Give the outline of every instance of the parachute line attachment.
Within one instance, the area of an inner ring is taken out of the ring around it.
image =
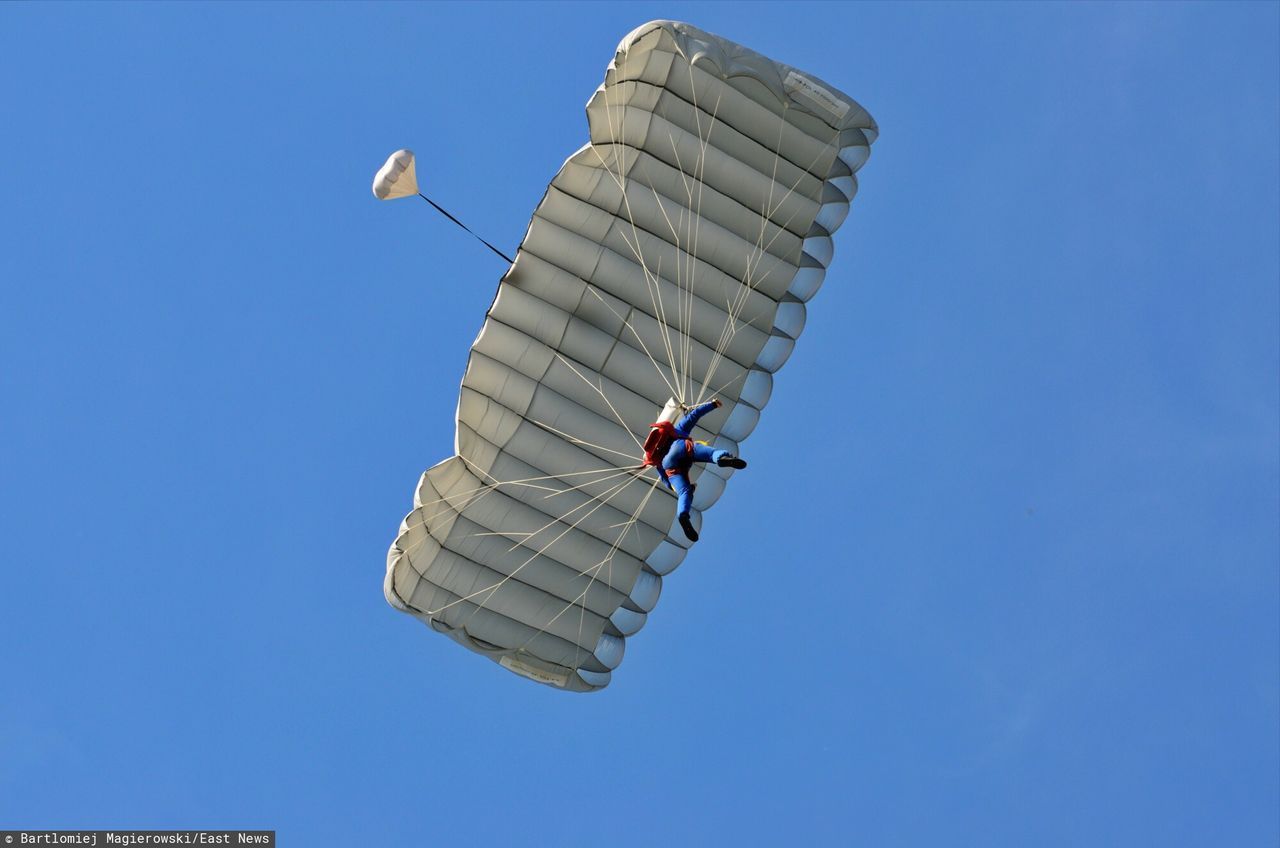
[[[418,196],[425,200],[432,206],[450,220],[469,233],[496,254],[508,262],[508,264],[515,264],[513,260],[489,242],[477,234],[442,207],[433,201],[424,194],[419,191]]]

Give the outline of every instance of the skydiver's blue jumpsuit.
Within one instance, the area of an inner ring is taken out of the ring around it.
[[[729,455],[729,451],[718,449],[694,442],[690,435],[698,420],[717,406],[714,402],[708,402],[692,409],[679,419],[674,426],[677,436],[661,463],[662,477],[678,496],[677,515],[689,514],[694,487],[689,480],[688,473],[693,462],[718,462],[721,457]]]

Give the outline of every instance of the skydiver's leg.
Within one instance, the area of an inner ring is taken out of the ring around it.
[[[696,486],[690,482],[688,475],[690,464],[695,459],[697,444],[691,452],[685,439],[677,439],[662,462],[663,469],[669,483],[677,495],[677,513],[680,524],[688,540],[696,542],[699,536],[692,523],[690,514],[692,506],[692,497]]]
[[[693,448],[692,459],[698,462],[715,462],[720,456],[728,453],[727,451],[715,449],[705,444],[695,443]]]
[[[691,541],[697,541],[699,537],[693,526],[690,514],[692,497],[695,486],[689,482],[687,471],[678,471],[668,476],[669,481],[677,495],[677,513],[680,524],[687,538]]]
[[[696,461],[706,462],[717,453],[714,450],[704,445],[693,443],[690,450],[689,443],[684,439],[678,439],[669,450],[662,463],[662,468],[669,471],[682,472],[687,475],[691,464]],[[696,489],[696,484],[690,484],[690,489]]]
[[[691,457],[687,450],[686,440],[682,438],[677,438],[672,444],[662,462],[662,467],[669,470],[674,469],[686,468],[691,460]]]
[[[713,462],[722,467],[730,467],[738,469],[746,467],[746,462],[728,451],[721,449],[714,449],[709,446],[695,443],[693,451],[693,460],[700,462]]]
[[[693,493],[696,487],[690,481],[686,470],[669,475],[668,479],[677,496],[677,515],[686,515],[690,512]]]

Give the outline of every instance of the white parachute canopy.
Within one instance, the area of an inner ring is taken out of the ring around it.
[[[878,128],[868,113],[850,97],[820,79],[684,23],[655,20],[626,36],[587,105],[588,143],[567,159],[542,198],[470,351],[457,406],[454,454],[426,471],[388,555],[383,591],[389,603],[446,637],[521,676],[570,692],[603,689],[623,658],[626,641],[644,627],[667,578],[683,561],[692,544],[676,521],[676,496],[645,463],[643,435],[653,423],[715,398],[723,404],[700,420],[690,437],[735,454],[757,425],[776,378],[804,329],[809,302],[822,284],[833,255],[832,234],[844,221]],[[724,492],[734,469],[707,462],[692,469],[694,527]],[[400,151],[382,171],[388,198],[413,176],[409,151]],[[405,392],[415,391],[425,364],[417,350],[403,364]],[[682,661],[705,665],[717,660],[691,646]],[[804,623],[780,623],[806,651]],[[778,580],[804,584],[782,567]]]
[[[381,200],[394,199],[417,195],[419,191],[416,176],[415,156],[410,149],[400,149],[392,154],[374,176],[372,190],[375,197]]]

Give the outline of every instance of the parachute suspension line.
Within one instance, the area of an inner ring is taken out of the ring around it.
[[[483,609],[488,600],[492,599],[499,589],[518,574],[525,567],[534,561],[561,538],[573,530],[582,521],[607,502],[607,498],[589,512],[585,514],[522,563],[509,574],[502,577],[498,582],[455,599],[436,609],[427,611],[427,615],[434,617],[458,604],[467,602],[481,595],[488,594],[476,607],[462,624],[463,627],[479,612]],[[557,522],[554,520],[527,537],[531,538]],[[609,493],[610,498],[628,484],[628,480]],[[592,502],[588,501],[584,506]]]
[[[649,187],[654,197],[655,202],[676,242],[677,251],[681,250],[680,237],[676,224],[673,224],[661,199],[654,186],[650,183]],[[673,362],[673,376],[680,390],[673,396],[682,401],[685,396],[685,381],[680,373],[680,369],[674,366],[675,356],[673,347],[668,340],[667,346],[669,359]],[[676,276],[677,289],[682,291],[681,280],[681,269],[682,263],[678,255],[677,259]],[[682,208],[678,219],[683,222],[684,209]],[[683,338],[680,346],[683,351]]]
[[[625,130],[626,108],[621,106],[622,116],[615,129],[614,106],[611,96],[612,87],[608,85],[607,80],[604,88],[606,115],[613,157],[618,163],[616,173],[594,143],[590,145],[598,160],[618,189],[630,219],[629,202],[625,182],[621,174],[623,165],[619,157],[619,133]],[[654,298],[650,283],[648,270],[642,256],[626,237],[626,233],[620,233],[640,262],[647,289],[652,303]],[[655,315],[663,332],[663,340],[670,358],[670,344],[662,314],[655,302]],[[659,364],[649,351],[641,339],[646,354],[661,376],[663,376]],[[638,339],[640,335],[632,328]],[[601,301],[607,303],[597,294]],[[633,233],[635,228],[632,220]]]
[[[477,503],[496,489],[498,484],[493,484],[480,487],[469,492],[458,493],[439,499],[435,503],[445,502],[446,506],[430,516],[422,512],[422,507],[418,510],[421,520],[419,524],[410,527],[422,527],[424,536],[404,551],[412,563],[412,555],[430,536],[429,525],[431,521],[451,511],[459,513],[463,510]],[[462,500],[461,506],[455,506],[451,499],[460,496]]]
[[[619,190],[635,244],[623,232],[619,233],[641,266],[642,272],[667,353],[669,367],[676,382],[673,387],[662,373],[660,365],[648,350],[635,328],[631,328],[660,375],[672,390],[672,395],[680,402],[684,401],[669,325],[661,293],[660,276],[660,266],[656,275],[651,273],[640,246],[640,237],[630,205],[626,181],[622,175],[622,162],[618,162],[617,174],[593,143],[591,148]],[[606,116],[615,160],[618,156],[619,134],[625,132],[626,106],[621,107],[621,118],[615,124],[614,107],[611,96],[612,88],[606,81],[605,92]]]
[[[609,570],[607,581],[608,585],[612,587],[612,569],[613,559],[627,534],[633,528],[649,502],[660,481],[656,476],[652,483],[639,504],[621,530],[617,539],[605,557],[604,562],[608,562]],[[585,612],[585,605],[584,603],[580,617],[578,644],[581,644],[581,634]],[[592,582],[594,582],[596,576],[594,573],[586,589],[589,590]],[[586,591],[585,589],[582,597],[585,599]]]
[[[685,185],[691,216],[693,230],[691,250],[686,252],[689,265],[687,276],[688,284],[688,300],[686,346],[684,368],[686,378],[689,382],[688,395],[693,391],[692,358],[693,342],[692,327],[694,300],[693,278],[697,267],[697,251],[702,217],[700,211],[704,188],[707,151],[718,120],[718,112],[723,92],[718,93],[709,124],[704,133],[701,117],[702,111],[697,98],[697,88],[693,74],[693,63],[677,44],[677,49],[685,61],[698,134],[699,146],[698,161],[692,178],[698,188],[696,202],[688,181],[684,179],[682,167],[682,181]],[[702,399],[698,398],[693,405],[699,405]]]
[[[632,516],[620,526],[624,528],[605,556],[597,563],[578,573],[580,577],[591,575],[587,587],[572,600],[567,603],[561,610],[527,640],[516,650],[522,650],[554,624],[558,619],[575,606],[580,606],[580,621],[578,635],[575,645],[575,655],[573,667],[578,668],[582,650],[581,646],[586,610],[585,600],[601,568],[608,563],[610,570],[606,584],[612,587],[612,561],[626,534],[634,526],[660,481],[655,479]]]
[[[617,455],[625,457],[631,460],[637,459],[634,455],[608,447],[592,443],[574,436],[568,433],[543,422],[531,419],[526,419],[535,425],[563,437],[573,443],[598,450],[602,450]]]
[[[664,209],[663,214],[676,242],[677,256],[676,282],[677,292],[677,332],[682,334],[677,342],[680,350],[679,365],[673,364],[673,370],[679,389],[676,399],[682,403],[686,402],[689,393],[688,352],[692,319],[686,320],[686,282],[691,293],[693,267],[691,237],[682,241],[678,228],[672,224]],[[685,214],[688,210],[690,225],[698,213],[692,207],[692,199],[686,174],[673,135],[668,133],[669,138],[678,171],[689,202],[689,207],[682,206],[678,218],[681,229],[685,228]],[[651,184],[651,190],[658,194]]]
[[[589,386],[596,391],[605,402],[619,423],[635,443],[643,454],[644,449],[643,445],[607,397],[601,385],[594,384],[560,353],[555,350],[555,355],[568,367]]]
[[[639,245],[639,236],[633,220],[631,226],[636,239],[634,245],[625,232],[620,232],[621,236],[641,265],[647,291],[654,309],[655,318],[658,322],[669,365],[675,385],[675,396],[681,400],[679,373],[676,361],[670,327],[661,290],[661,256],[656,273],[649,272]],[[625,200],[627,191],[623,188],[625,208],[629,219],[631,219],[629,200]]]
[[[595,480],[591,480],[583,483],[542,496],[543,501],[554,497],[583,489],[588,486],[592,486],[609,480],[613,480],[621,476],[632,474],[638,466],[631,466],[627,467],[622,467],[610,474]]]
[[[598,500],[605,495],[596,495],[558,516],[552,516],[550,520],[532,532],[519,534],[525,536],[527,540],[535,537],[571,516],[575,513]],[[605,494],[616,494],[619,489],[632,481],[628,479],[613,483],[605,490]],[[527,542],[517,542],[508,549],[508,554]],[[625,472],[620,472],[612,476],[613,481],[622,476],[630,476]],[[545,548],[539,551],[539,555],[545,552]]]
[[[547,475],[552,479],[591,475],[603,475],[569,488],[561,489],[556,489],[546,486],[531,487],[540,489],[550,493],[542,496],[542,500],[592,485],[601,484],[627,474],[632,473],[637,466],[628,465],[624,466],[608,467],[581,472],[568,472],[561,475]],[[467,464],[475,469],[480,475],[496,480],[491,489],[496,489],[507,481],[499,482],[493,476],[477,465],[464,457],[460,457]],[[490,535],[529,536],[535,534],[510,532],[512,533],[491,533],[470,534],[466,537]],[[562,520],[563,516],[552,520]]]
[[[477,234],[442,207],[421,192],[418,192],[418,196],[425,200],[432,206],[450,220],[469,233],[496,254],[508,262],[509,265],[514,264],[513,260],[489,242]]]
[[[782,133],[785,126],[785,116],[779,116],[779,132],[769,196],[761,221],[761,233],[748,264],[748,271],[734,301],[722,338],[723,343],[718,343],[711,365],[703,382],[703,392],[710,381],[732,338],[736,333],[735,322],[748,301],[750,294],[769,277],[769,272],[753,282],[752,278],[762,259],[774,242],[788,227],[798,211],[793,212],[781,225],[774,225],[777,229],[768,242],[764,242],[766,227],[772,220],[773,216],[796,190],[806,174],[812,174],[813,166],[834,147],[838,137],[834,137],[823,146],[790,186],[787,191],[775,204],[773,200],[773,187],[776,183],[777,166],[780,159]]]
[[[696,271],[696,244],[692,232],[701,210],[694,201],[689,175],[685,169],[673,134],[668,132],[668,138],[686,196],[686,202],[680,213],[681,222],[685,220],[685,209],[688,209],[688,221],[683,252],[683,273],[677,273],[677,284],[680,301],[680,315],[683,334],[681,340],[681,361],[683,373],[681,379],[681,403],[688,399],[692,387],[689,363],[692,339],[692,307],[693,277]],[[681,47],[676,43],[676,49],[687,67],[691,84],[690,88],[699,144],[698,162],[694,166],[695,175],[705,155],[705,139],[702,131],[700,111],[698,107],[696,88],[693,84],[692,63]],[[680,237],[676,234],[677,252],[681,250]]]
[[[643,512],[650,498],[657,487],[659,480],[655,479],[629,520],[624,525],[618,537],[602,561],[589,569],[592,573],[587,586],[574,602],[580,602],[580,617],[578,633],[575,643],[575,667],[578,666],[582,640],[582,632],[584,628],[586,607],[585,602],[586,597],[597,577],[601,566],[608,564],[608,576],[605,583],[612,587],[612,571],[613,559],[627,533],[632,529]],[[573,606],[572,602],[556,615],[547,626]]]
[[[562,477],[578,476],[589,474],[598,474],[603,475],[569,488],[559,489],[543,486],[534,487],[550,492],[540,498],[543,500],[590,486],[603,484],[615,480],[619,477],[632,474],[638,466],[625,466],[611,467],[583,472],[565,473]],[[530,537],[535,535],[545,527],[531,533],[515,532],[501,532],[468,534],[465,538],[484,536],[495,536],[514,537],[519,536]],[[553,518],[551,524],[561,521],[582,505],[578,506],[563,515]],[[486,476],[493,477],[470,461],[463,458],[468,465],[475,466],[478,471]],[[495,490],[505,482],[496,482],[490,487],[490,491]],[[516,544],[508,552],[520,544]]]
[[[709,124],[704,126],[693,80],[692,65],[678,45],[677,50],[685,60],[690,79],[695,118],[697,122],[698,156],[692,168],[685,167],[673,135],[669,133],[668,137],[686,198],[674,223],[652,181],[647,185],[675,243],[678,258],[675,276],[677,299],[675,322],[669,321],[661,291],[661,269],[656,274],[650,273],[640,246],[640,239],[620,166],[617,174],[593,144],[597,159],[619,188],[632,230],[632,239],[623,232],[622,237],[641,266],[656,318],[660,326],[673,379],[672,396],[683,404],[689,401],[695,384],[692,366],[694,343],[693,314],[696,303],[695,280],[698,265],[697,250],[701,224],[700,207],[705,186],[705,170],[710,138],[718,120],[718,111],[722,98],[718,96]],[[605,99],[611,140],[616,146],[618,133],[613,116],[612,87],[605,85]],[[680,337],[675,343],[671,341],[672,323]],[[634,327],[630,328],[644,348],[645,344]],[[657,362],[646,348],[646,353],[657,367]],[[625,106],[621,123],[625,124]]]
[[[451,511],[460,511],[479,502],[482,498],[504,486],[519,486],[551,492],[551,496],[561,491],[548,486],[538,486],[539,482],[564,478],[591,475],[605,475],[584,485],[601,482],[632,471],[634,466],[610,467],[579,472],[570,472],[558,475],[550,475],[507,481],[499,481],[465,458],[460,456],[464,462],[475,469],[479,474],[494,480],[479,487],[459,492],[421,504],[411,515],[420,519],[415,523],[406,523],[406,529],[423,528],[429,536],[429,526],[433,520]],[[405,554],[411,555],[426,541],[426,537],[404,549]],[[427,514],[427,509],[443,503],[447,506],[431,514]],[[454,499],[461,499],[461,506],[453,506]]]
[[[596,485],[614,481],[623,476],[633,475],[636,468],[624,467],[602,477],[566,489],[555,491],[542,497],[543,500]],[[467,534],[464,538],[470,538],[494,536],[501,536],[507,538],[522,537],[526,539],[536,535],[549,524],[539,530],[531,532],[503,531],[496,531]],[[571,511],[562,515],[553,517],[551,524],[563,520]],[[508,549],[508,553],[520,546],[518,541],[512,548]]]
[[[674,397],[683,404],[687,399],[686,383],[687,377],[683,370],[685,344],[688,336],[684,322],[684,290],[685,274],[687,263],[685,259],[689,251],[688,242],[682,243],[680,230],[684,229],[686,208],[682,206],[678,215],[678,224],[673,225],[663,205],[659,202],[660,209],[676,244],[677,257],[675,277],[676,290],[676,333],[680,334],[676,345],[680,352],[679,358],[671,353],[673,375],[677,383],[678,392]],[[683,185],[687,186],[687,180],[673,136],[668,132],[668,137],[671,144]],[[656,189],[651,183],[649,187],[657,198]]]
[[[505,538],[522,538],[507,551],[513,551],[551,527],[568,519],[576,513],[598,501],[597,505],[537,551],[526,561],[496,583],[453,601],[435,610],[428,610],[425,614],[434,616],[462,602],[470,600],[482,594],[490,593],[470,615],[478,613],[504,584],[525,567],[542,555],[553,545],[624,490],[632,482],[639,478],[644,466],[636,465],[618,466],[508,481],[500,481],[465,457],[459,457],[479,474],[495,481],[480,487],[439,499],[433,503],[451,503],[445,509],[433,516],[421,515],[423,521],[418,526],[425,528],[431,519],[452,509],[460,512],[504,485],[522,485],[550,492],[542,497],[546,499],[590,486],[609,483],[621,477],[627,478],[558,516],[532,532],[506,531],[467,534],[464,538],[488,536],[501,536]],[[601,475],[573,487],[560,489],[532,484],[538,481],[585,475]],[[554,431],[571,440],[604,450],[610,449],[588,443],[560,431]],[[453,507],[450,500],[469,494],[460,507]],[[425,541],[425,537],[405,551],[409,556]],[[628,522],[633,524],[641,510],[637,510]],[[555,430],[535,421],[536,425]]]
[[[586,283],[586,289],[629,329],[658,375],[671,391],[672,397],[680,398],[681,392],[663,372],[662,366],[645,343],[644,338],[627,317],[620,314],[604,296],[598,291],[599,287],[589,281],[581,281]],[[644,256],[631,242],[624,231],[621,236],[640,261],[640,268],[644,271],[645,287],[649,292],[650,301],[654,302],[654,312],[663,335],[663,342],[667,349],[669,368],[672,374],[672,378],[676,378],[675,357],[672,353],[671,339],[664,314],[664,310],[660,309],[660,291],[655,299],[653,288],[657,282],[650,283],[649,265],[645,265]],[[600,152],[599,147],[591,142],[590,148],[604,170],[616,185],[626,207],[627,217],[639,242],[639,234],[636,230],[634,216],[631,215],[631,204],[627,197],[626,184],[622,177],[622,165],[618,163],[618,172],[614,173],[613,168]],[[614,123],[611,87],[604,85],[604,112],[609,128],[609,140],[613,149],[613,155],[617,157],[618,143],[618,134],[626,123],[626,108],[622,108],[622,119]]]
[[[548,548],[580,523],[602,505],[607,502],[607,498],[591,510],[581,517],[572,525],[537,551],[518,567],[495,584],[475,591],[465,596],[461,596],[436,609],[426,611],[427,615],[434,616],[438,614],[487,592],[493,593],[508,581],[516,576],[523,568],[543,554]],[[557,518],[526,536],[532,537],[557,523]],[[601,498],[597,496],[566,514],[566,518],[586,506]],[[609,490],[607,497],[611,497],[628,484],[628,480]]]
[[[664,373],[660,364],[649,350],[643,338],[631,323],[630,319],[619,313],[599,292],[596,286],[588,282],[586,289],[598,299],[633,333],[651,364],[653,364],[659,376],[671,391],[673,398],[679,393]]]
[[[566,514],[567,517],[583,507],[597,500],[601,500],[592,509],[581,516],[533,554],[509,574],[505,576],[496,584],[488,588],[479,590],[456,600],[440,610],[441,611],[460,602],[472,599],[482,594],[489,593],[471,613],[463,624],[464,627],[479,612],[484,609],[486,604],[496,593],[498,589],[512,579],[524,568],[541,556],[553,545],[576,528],[589,517],[605,505],[632,482],[634,478],[624,481],[611,489],[602,500],[599,496],[588,501]],[[553,519],[553,521],[536,531],[530,538],[557,523],[560,519]],[[428,615],[436,615],[433,611]]]
[[[747,375],[747,370],[743,369],[739,373],[722,384],[711,393],[711,397],[716,397],[731,385],[740,380],[744,380]],[[700,398],[698,402],[699,406],[703,402]]]
[[[622,466],[601,468],[578,472],[568,472],[556,475],[550,475],[505,481],[499,481],[464,457],[458,456],[466,463],[476,469],[476,471],[494,481],[473,489],[457,493],[421,504],[419,508],[435,505],[441,503],[448,503],[451,498],[498,489],[503,486],[523,486],[527,488],[537,489],[554,493],[561,491],[549,486],[535,485],[541,481],[557,480],[563,478],[599,474],[609,472],[629,470],[632,466]]]
[[[690,227],[698,211],[692,209],[692,199],[688,179],[673,134],[667,133],[679,174],[688,199],[688,206],[682,206],[678,217],[679,227],[673,226],[663,208],[663,214],[675,240],[677,252],[676,284],[677,292],[677,333],[681,333],[678,343],[680,353],[678,365],[673,361],[673,372],[676,377],[679,390],[677,398],[683,404],[688,396],[688,360],[687,353],[690,337],[691,321],[686,321],[686,282],[692,292],[692,238],[681,239],[680,229],[685,229],[685,212],[689,212]],[[656,189],[650,184],[651,190],[656,194]]]
[[[693,202],[689,184],[685,181],[685,191],[690,197],[690,204],[695,210],[696,222],[694,232],[694,249],[690,255],[690,278],[696,261],[695,257],[698,250],[698,236],[701,225],[701,216],[697,214],[701,207],[701,203],[707,170],[707,150],[719,116],[719,108],[723,94],[718,94],[716,98],[716,107],[712,111],[712,118],[706,132],[703,132],[702,110],[698,107],[698,88],[694,81],[694,64],[678,44],[676,49],[681,56],[689,73],[689,87],[694,107],[694,117],[698,125],[699,155],[694,178],[698,186],[698,201]],[[733,326],[733,316],[726,291],[726,310],[727,318],[712,356],[712,363],[708,363],[708,375],[703,380],[703,385],[694,401],[694,406],[700,405],[712,372],[717,362],[717,353],[727,349],[728,342],[732,337],[732,333],[726,334]],[[690,393],[692,393],[692,378],[690,361],[686,358],[685,373],[690,377]],[[692,330],[692,279],[690,279],[690,289],[689,322]],[[693,356],[691,332],[686,341],[689,346],[689,357]],[[774,153],[774,168],[777,168],[777,149]],[[684,167],[681,167],[681,178],[684,179]],[[672,149],[675,149],[675,142],[672,142]],[[677,165],[681,163],[677,155]],[[780,144],[781,148],[781,130],[780,132]]]
[[[773,211],[773,194],[776,181],[783,131],[785,124],[785,106],[784,115],[779,117],[779,133],[775,146],[768,199],[764,202],[760,220],[760,233],[748,259],[742,285],[735,291],[731,302],[727,295],[726,320],[716,344],[699,397],[705,392],[706,386],[712,379],[737,331],[736,320],[742,306],[746,303],[755,287],[752,283],[755,269],[763,258],[764,252],[761,248]]]
[[[686,196],[686,202],[681,209],[680,218],[683,222],[686,209],[688,216],[683,248],[679,234],[673,230],[679,252],[683,250],[683,272],[677,274],[677,284],[681,297],[680,314],[683,337],[681,341],[681,401],[687,401],[693,393],[692,359],[694,346],[693,315],[696,298],[694,283],[698,264],[697,254],[701,220],[700,208],[705,186],[705,169],[710,137],[717,123],[722,94],[718,94],[709,124],[704,128],[702,117],[703,110],[697,99],[697,87],[693,73],[693,62],[677,43],[674,47],[686,66],[698,141],[698,156],[693,168],[686,171],[673,135],[667,134]],[[696,199],[693,187],[697,185]],[[700,398],[693,405],[700,403]]]
[[[640,244],[641,240],[631,207],[626,182],[619,171],[616,175],[608,162],[593,145],[593,152],[619,189],[632,233],[630,239],[624,231],[621,236],[641,266],[655,316],[661,329],[669,365],[674,379],[673,396],[683,404],[688,400],[693,388],[691,361],[693,347],[692,318],[695,301],[694,281],[697,265],[697,238],[700,232],[700,209],[709,137],[717,119],[720,100],[717,101],[711,124],[704,134],[695,95],[694,107],[698,123],[699,157],[691,173],[685,169],[673,136],[669,133],[669,140],[688,202],[680,206],[677,222],[672,222],[661,196],[650,181],[648,187],[675,241],[677,256],[675,279],[677,292],[675,322],[669,320],[661,288],[661,261],[656,272],[650,272]],[[617,144],[610,99],[610,89],[606,88],[606,106],[612,143]],[[673,322],[679,338],[674,343],[671,339]],[[696,200],[693,189],[694,183],[697,187]],[[683,240],[681,230],[686,230]]]
[[[674,393],[677,399],[683,402],[679,372],[672,339],[672,333],[661,291],[661,271],[660,256],[657,273],[650,272],[640,245],[640,238],[629,202],[629,194],[624,181],[620,179],[619,184],[623,199],[623,205],[635,239],[634,244],[624,231],[621,236],[639,263],[661,332],[668,359],[668,364],[675,381]]]

